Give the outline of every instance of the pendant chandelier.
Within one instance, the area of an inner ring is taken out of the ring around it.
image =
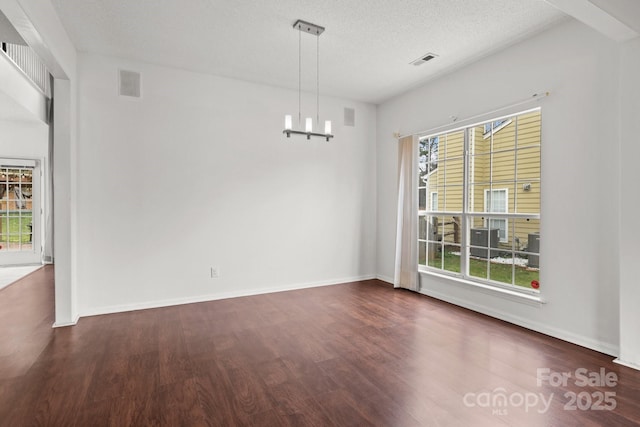
[[[316,54],[317,58],[316,91],[316,125],[320,126],[319,104],[319,36],[324,32],[325,28],[317,25],[300,20],[297,20],[293,26],[294,29],[299,31],[299,53],[298,60],[299,70],[298,101],[298,125],[300,128],[302,124],[301,107],[301,40],[302,32],[308,33],[316,36]],[[304,130],[293,130],[292,115],[285,115],[285,128],[283,132],[289,138],[291,134],[306,135],[308,141],[313,136],[322,137],[327,141],[334,136],[331,133],[331,121],[325,121],[324,126],[324,133],[313,132],[313,121],[311,117],[306,117]]]

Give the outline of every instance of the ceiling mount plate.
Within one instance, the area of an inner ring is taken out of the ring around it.
[[[325,28],[321,26],[298,19],[293,26],[293,28],[306,32],[310,34],[318,36],[324,32]]]

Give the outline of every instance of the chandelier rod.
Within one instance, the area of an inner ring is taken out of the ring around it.
[[[299,78],[298,97],[298,114],[298,126],[301,126],[301,31],[298,31],[299,37],[299,59],[298,57],[299,63]]]
[[[320,69],[319,60],[319,34],[316,35],[317,45],[317,121],[316,119],[317,126],[320,126],[319,113],[319,73]]]

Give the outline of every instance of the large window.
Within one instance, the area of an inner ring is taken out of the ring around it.
[[[532,292],[537,291],[539,285],[540,187],[541,114],[539,108],[507,117],[501,117],[472,126],[422,137],[419,143],[419,219],[418,251],[421,270],[448,274],[475,281]]]

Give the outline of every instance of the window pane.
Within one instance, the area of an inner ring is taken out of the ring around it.
[[[491,229],[497,229],[498,231],[499,242],[507,242],[508,233],[507,232],[507,219],[499,219],[491,218],[488,222],[488,227]]]
[[[491,157],[491,170],[490,177],[492,182],[501,181],[509,181],[513,182],[515,179],[515,150],[511,151],[506,151],[494,152]]]
[[[469,260],[469,274],[471,277],[486,280],[488,277],[488,260],[474,257],[472,256]]]
[[[426,240],[427,238],[427,220],[426,216],[419,216],[418,222],[419,230],[418,239],[421,240]]]
[[[418,244],[418,264],[421,265],[426,265],[426,247],[427,243],[423,241],[419,241]]]
[[[490,154],[478,154],[480,155],[471,156],[469,162],[470,183],[489,183],[491,180],[491,158]]]
[[[440,151],[439,153],[440,159],[449,159],[455,157],[463,157],[464,149],[464,130],[446,134],[441,137],[439,142],[440,146]]]
[[[464,165],[462,157],[456,159],[452,159],[441,163],[441,167],[444,172],[440,172],[443,176],[443,185],[463,185]]]
[[[437,170],[439,162],[439,139],[438,135],[433,137],[419,139],[419,186],[424,186],[429,179],[430,176]]]
[[[444,175],[439,168],[438,168],[433,171],[427,176],[425,176],[427,186],[433,189],[433,188],[444,185]]]
[[[513,150],[516,145],[516,121],[510,118],[501,121],[500,125],[495,127],[491,136],[492,142],[492,151]]]
[[[540,245],[540,221],[536,219],[517,219],[513,221],[514,246],[516,250],[515,254],[515,258],[520,261],[518,266],[515,270],[515,285],[522,286],[531,289],[533,280],[539,282],[539,277],[540,265],[539,261]]]
[[[461,250],[460,246],[461,238],[461,217],[457,216],[429,216],[427,219],[428,237],[429,237],[427,246],[428,266],[456,273],[460,272],[460,254]]]
[[[439,210],[443,211],[454,212],[461,212],[463,207],[463,186],[461,185],[459,186],[451,186],[441,187],[438,191],[438,200]]]
[[[6,213],[0,212],[0,250],[4,251],[8,250],[8,219]]]
[[[478,155],[487,154],[491,152],[491,138],[484,138],[484,126],[480,125],[470,129],[469,132],[469,147],[471,155]]]
[[[518,147],[521,148],[526,146],[537,145],[541,145],[541,114],[539,110],[520,115],[517,120]]]
[[[469,242],[470,248],[469,252],[471,256],[480,259],[486,259],[489,257],[495,257],[499,255],[500,232],[500,228],[489,227],[489,218],[480,221],[476,218],[474,225],[470,230]]]
[[[422,211],[426,210],[426,205],[427,207],[426,200],[426,191],[428,191],[424,188],[418,190],[418,208],[421,212]]]
[[[532,146],[530,147],[518,149],[516,155],[517,158],[516,163],[517,171],[516,175],[518,180],[540,180],[540,146]]]
[[[419,152],[418,156],[419,162],[418,164],[419,168],[419,177],[418,186],[421,187],[425,185],[426,178],[427,172],[428,150],[427,144],[425,140],[419,140]]]
[[[540,182],[525,181],[521,181],[516,184],[514,189],[517,193],[517,198],[514,209],[514,212],[519,213],[540,213]]]
[[[430,266],[441,269],[441,270],[452,273],[460,273],[461,248],[459,246],[451,244],[445,244],[438,247],[439,253],[433,263],[430,261]]]
[[[497,257],[493,258],[489,264],[489,278],[490,280],[506,284],[513,284],[513,272],[512,257]]]

